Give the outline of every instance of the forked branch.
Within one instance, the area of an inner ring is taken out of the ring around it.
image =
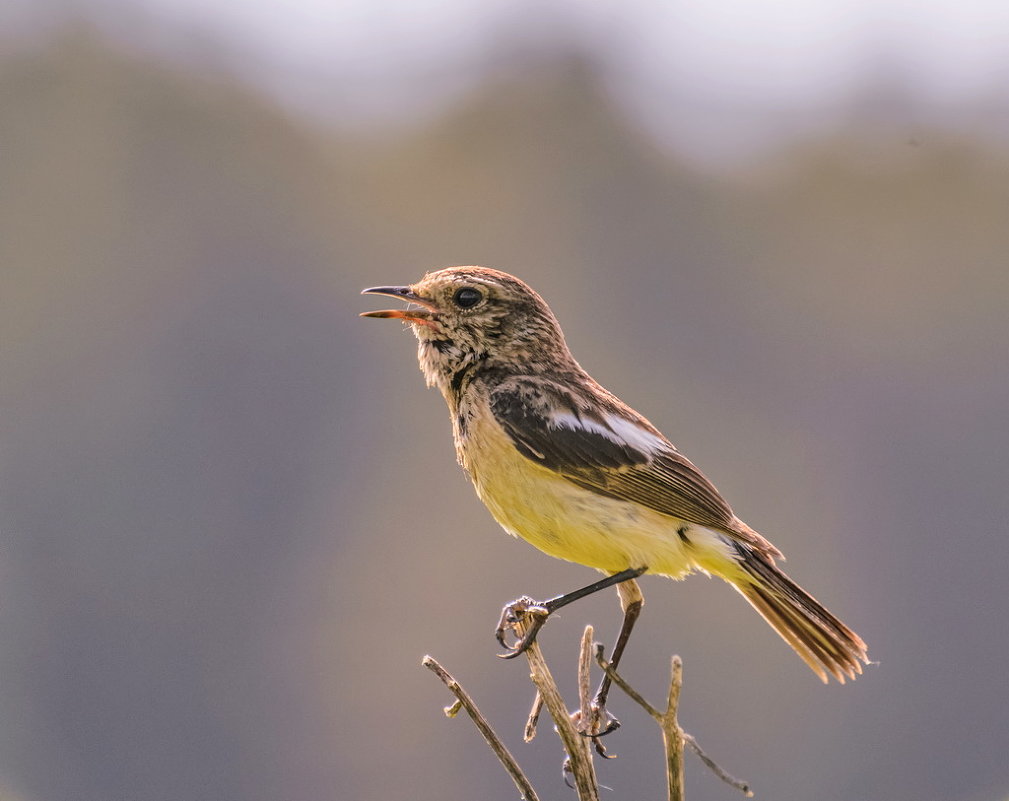
[[[732,777],[702,751],[693,737],[682,730],[677,722],[677,710],[682,681],[682,662],[678,656],[672,656],[670,684],[665,709],[660,711],[647,702],[605,659],[603,645],[593,643],[593,629],[589,626],[582,637],[578,666],[579,708],[573,715],[568,711],[538,644],[534,640],[525,652],[530,669],[530,677],[537,691],[524,735],[527,742],[535,736],[536,725],[541,709],[545,706],[553,720],[567,756],[564,775],[573,780],[579,801],[599,801],[599,789],[592,757],[592,738],[582,735],[576,727],[576,721],[585,720],[590,713],[589,672],[593,647],[597,663],[610,679],[657,722],[662,732],[666,757],[667,792],[669,801],[683,801],[683,746],[688,747],[721,779],[749,797],[753,795],[747,784]],[[422,663],[435,673],[456,697],[455,703],[444,711],[452,718],[462,709],[466,711],[517,787],[523,801],[538,801],[537,793],[515,760],[466,691],[433,657],[425,656]],[[530,618],[537,613],[531,610],[512,624],[521,638],[536,621]]]
[[[431,656],[425,656],[422,661],[423,665],[433,671],[457,698],[456,703],[444,709],[447,716],[454,717],[460,708],[464,708],[492,750],[513,780],[523,801],[539,801],[538,795],[512,755],[491,727],[470,696],[454,678]]]
[[[667,787],[669,801],[683,801],[683,751],[685,743],[716,776],[748,797],[752,797],[753,793],[747,783],[734,778],[703,752],[694,737],[686,733],[679,727],[677,716],[679,697],[682,685],[682,659],[674,654],[671,661],[671,676],[666,708],[661,712],[648,703],[604,658],[604,647],[596,643],[596,661],[613,682],[650,715],[658,724],[662,730],[666,756]]]

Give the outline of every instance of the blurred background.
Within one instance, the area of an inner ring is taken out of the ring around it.
[[[549,559],[499,531],[455,464],[443,399],[423,387],[408,330],[355,316],[378,305],[361,287],[411,282],[433,267],[479,263],[519,274],[551,302],[582,365],[661,427],[718,485],[739,514],[787,552],[789,572],[864,636],[877,663],[852,685],[824,687],[736,594],[718,581],[644,579],[647,602],[624,672],[651,699],[663,697],[672,652],[686,661],[681,722],[728,769],[774,801],[1003,801],[1008,798],[1009,536],[1009,4],[990,2],[579,2],[108,0],[6,0],[0,13],[0,791],[3,801],[514,799],[515,790],[467,720],[443,717],[451,697],[419,661],[430,652],[468,687],[546,797],[565,799],[558,742],[546,724],[532,746],[519,737],[532,696],[525,665],[497,660],[492,630],[502,603],[524,592],[543,598],[594,580],[590,570]],[[613,799],[659,797],[662,784],[661,744],[651,721],[617,693],[610,704],[625,726],[606,743],[620,758],[598,766]],[[546,629],[542,642],[567,691],[573,689],[577,638],[588,621],[611,644],[620,618],[614,593],[574,605]],[[694,801],[738,798],[690,757],[687,795]]]

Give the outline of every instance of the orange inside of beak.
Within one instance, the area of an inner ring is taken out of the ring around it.
[[[431,318],[431,312],[423,309],[397,309],[395,310],[382,310],[360,313],[360,317],[385,318],[400,319],[405,322],[429,325],[435,325],[435,323]]]

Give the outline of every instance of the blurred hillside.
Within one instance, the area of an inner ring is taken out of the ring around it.
[[[852,686],[822,688],[738,596],[714,581],[644,582],[648,606],[626,660],[629,676],[660,693],[671,652],[685,657],[684,725],[764,799],[981,801],[1009,794],[1005,629],[1009,453],[1009,148],[853,114],[847,127],[766,160],[713,175],[680,164],[617,113],[587,58],[560,56],[502,74],[435,122],[351,139],[287,115],[236,80],[157,65],[79,33],[0,61],[0,405],[0,787],[27,801],[512,798],[512,788],[464,721],[445,721],[443,691],[418,665],[432,652],[466,683],[547,794],[559,795],[559,755],[547,730],[533,748],[517,742],[530,697],[523,667],[495,659],[491,630],[501,603],[523,592],[544,596],[586,583],[588,571],[550,560],[500,534],[455,467],[442,400],[423,388],[407,332],[355,317],[373,303],[357,294],[363,286],[413,281],[429,268],[478,262],[520,274],[552,303],[582,364],[659,426],[712,477],[741,515],[789,554],[788,570],[863,635],[879,664]],[[662,773],[650,723],[617,702],[625,726],[609,743],[621,758],[599,769],[618,797],[650,797]],[[580,604],[547,629],[547,653],[574,666],[575,640],[587,621],[609,640],[618,609],[610,596]],[[691,765],[691,799],[721,799],[729,792]]]

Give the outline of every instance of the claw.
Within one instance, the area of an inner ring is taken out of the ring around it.
[[[498,655],[504,658],[513,658],[524,652],[535,640],[537,633],[549,615],[564,606],[588,595],[611,586],[635,579],[647,571],[647,567],[629,568],[574,591],[539,603],[526,595],[506,605],[502,611],[495,633],[496,639],[509,653]],[[514,629],[519,620],[526,614],[534,615],[524,636],[513,646],[508,645],[505,634],[509,628]],[[640,609],[640,602],[636,608]]]
[[[562,777],[565,784],[568,788],[573,790],[576,789],[576,785],[571,782],[569,777],[574,773],[570,757],[566,757],[563,762],[562,767]]]
[[[579,735],[593,739],[594,748],[599,756],[608,759],[617,757],[607,753],[606,749],[600,739],[621,727],[621,722],[604,708],[592,703],[590,719],[578,728]],[[581,723],[580,713],[576,712],[574,716],[576,723]]]
[[[501,658],[508,659],[515,658],[523,653],[532,645],[550,613],[550,609],[526,595],[504,606],[495,631],[495,636],[500,645],[506,649],[507,653],[497,655]],[[527,616],[532,616],[525,635],[512,646],[507,641],[507,633],[509,629],[513,631],[518,623]]]

